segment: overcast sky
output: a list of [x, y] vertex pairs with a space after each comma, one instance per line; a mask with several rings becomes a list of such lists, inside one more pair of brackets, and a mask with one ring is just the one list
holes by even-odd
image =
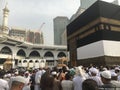
[[[53, 39], [54, 35], [53, 28], [53, 19], [58, 16], [67, 16], [69, 18], [76, 12], [80, 5], [80, 0], [8, 0], [8, 7], [10, 11], [9, 16], [9, 27], [18, 27], [23, 28], [36, 30], [40, 30], [41, 25], [44, 23], [45, 23], [41, 29], [44, 35], [45, 44], [53, 44]], [[2, 1], [2, 6], [1, 4], [0, 9], [4, 4], [4, 0], [0, 0], [1, 3]], [[109, 1], [114, 1], [112, 0], [106, 0]]]

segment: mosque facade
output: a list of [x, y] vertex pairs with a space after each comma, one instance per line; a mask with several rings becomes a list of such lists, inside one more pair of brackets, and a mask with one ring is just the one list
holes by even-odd
[[43, 66], [42, 63], [45, 62], [44, 64], [45, 64], [44, 66], [52, 67], [56, 65], [57, 65], [58, 60], [64, 57], [68, 58], [67, 57], [68, 55], [67, 51], [67, 47], [66, 46], [56, 45], [44, 45], [43, 34], [42, 32], [37, 31], [29, 30], [18, 28], [13, 27], [9, 28], [8, 25], [8, 16], [10, 11], [9, 10], [6, 3], [5, 9], [4, 7], [3, 12], [3, 19], [2, 24], [0, 28], [0, 68], [8, 69], [12, 68], [21, 67], [34, 68], [32, 67], [38, 68]]

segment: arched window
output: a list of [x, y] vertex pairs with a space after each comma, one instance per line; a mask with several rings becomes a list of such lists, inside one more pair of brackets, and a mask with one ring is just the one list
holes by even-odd
[[6, 46], [2, 48], [0, 52], [0, 53], [4, 54], [8, 54], [12, 55], [12, 50], [8, 47]]
[[27, 63], [27, 60], [24, 60], [23, 63]]
[[26, 54], [24, 50], [22, 49], [20, 49], [17, 53], [18, 56], [22, 56], [26, 57]]
[[66, 54], [64, 52], [60, 52], [58, 55], [58, 57], [66, 57]]
[[29, 57], [40, 57], [40, 55], [38, 51], [32, 51], [29, 55]]
[[33, 63], [32, 59], [31, 61], [30, 59], [29, 63]]
[[37, 61], [36, 59], [35, 63], [39, 63], [38, 59]]
[[44, 57], [54, 57], [53, 53], [49, 51], [45, 53]]
[[21, 60], [18, 62], [21, 63]]

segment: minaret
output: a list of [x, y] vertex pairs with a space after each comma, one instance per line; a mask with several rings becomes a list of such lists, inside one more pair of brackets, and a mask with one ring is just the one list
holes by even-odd
[[5, 8], [3, 10], [3, 17], [2, 30], [3, 33], [8, 34], [9, 30], [8, 29], [8, 16], [9, 14], [8, 3], [6, 3]]

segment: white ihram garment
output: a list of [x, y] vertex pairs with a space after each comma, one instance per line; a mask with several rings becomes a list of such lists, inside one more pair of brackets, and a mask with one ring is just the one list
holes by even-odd
[[73, 79], [73, 82], [74, 90], [82, 90], [82, 84], [85, 79], [84, 77], [77, 75], [79, 76], [75, 76]]
[[45, 73], [45, 70], [40, 70], [36, 73], [35, 78], [35, 84], [36, 82], [35, 86], [35, 90], [40, 90], [40, 82], [42, 74]]
[[74, 90], [73, 85], [73, 81], [69, 80], [62, 80], [61, 84], [62, 88], [62, 90]]
[[25, 86], [24, 85], [23, 90], [30, 90], [30, 83], [29, 85], [27, 84], [31, 82], [30, 81], [30, 76], [26, 77], [25, 76], [26, 81]]
[[7, 81], [2, 79], [0, 79], [0, 90], [9, 90], [9, 86]]

